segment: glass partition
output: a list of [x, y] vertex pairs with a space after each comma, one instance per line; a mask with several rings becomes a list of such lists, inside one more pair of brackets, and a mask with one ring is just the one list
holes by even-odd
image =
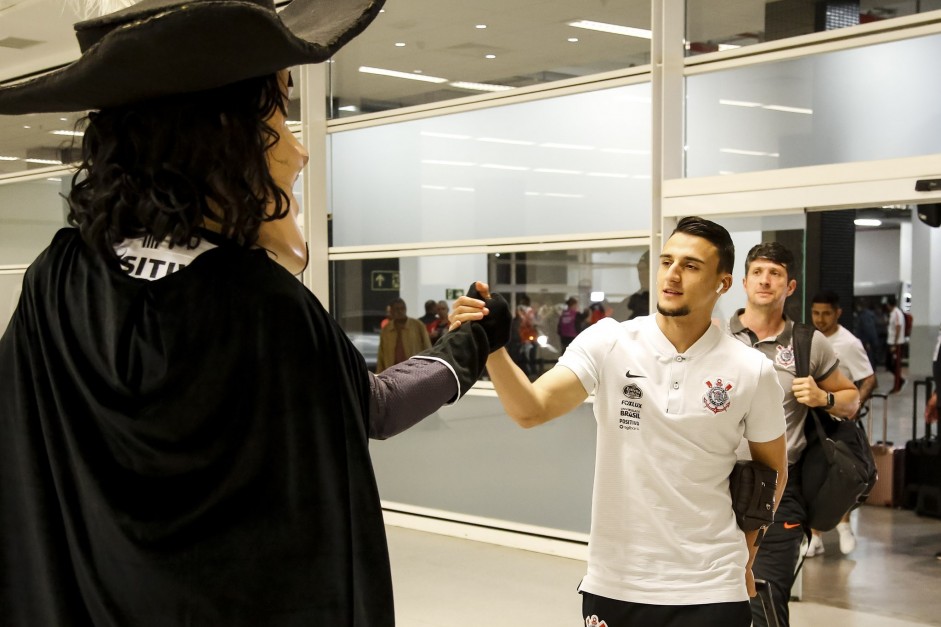
[[589, 533], [596, 428], [591, 404], [584, 404], [567, 414], [535, 429], [522, 430], [505, 414], [497, 397], [466, 396], [454, 406], [442, 408], [411, 429], [388, 440], [370, 442], [370, 452], [381, 496], [384, 501], [579, 533]]
[[444, 116], [334, 133], [330, 136], [333, 246], [371, 245], [650, 229], [651, 201], [650, 158], [650, 85], [646, 83]]
[[941, 9], [941, 0], [828, 0], [812, 2], [804, 0], [687, 0], [687, 55], [691, 56], [705, 53], [735, 49], [745, 46], [818, 32], [833, 30], [892, 19]]
[[[555, 363], [562, 349], [559, 324], [561, 314], [569, 306], [578, 311], [576, 328], [563, 330], [565, 334], [576, 333], [605, 316], [625, 319], [641, 313], [636, 294], [645, 294], [646, 271], [641, 258], [647, 247], [587, 249], [349, 260], [331, 262], [331, 311], [366, 359], [369, 368], [375, 368], [381, 329], [386, 325], [387, 307], [396, 297], [405, 300], [407, 317], [420, 318], [425, 314], [425, 302], [443, 303], [445, 315], [457, 297], [464, 294], [474, 280], [484, 281], [507, 299], [515, 316], [514, 329], [508, 349], [525, 372], [536, 377]], [[534, 329], [528, 337], [522, 328], [527, 323]], [[426, 325], [433, 322], [429, 316]]]
[[25, 269], [6, 268], [0, 268], [0, 336], [2, 336], [6, 329], [19, 300]]
[[931, 79], [936, 58], [941, 58], [941, 34], [924, 37], [687, 77], [687, 151], [686, 176], [695, 177], [795, 167], [918, 156], [941, 153], [941, 134], [928, 130], [941, 128], [941, 82]]
[[528, 86], [647, 64], [650, 58], [650, 3], [615, 0], [574, 3], [567, 0], [538, 0], [521, 4], [490, 0], [463, 2], [459, 0], [390, 0], [367, 30], [338, 53], [330, 65], [330, 118], [375, 112]]
[[66, 225], [66, 206], [62, 196], [70, 184], [70, 175], [63, 173], [36, 180], [0, 185], [0, 266], [11, 265], [28, 265], [50, 242], [55, 232]]

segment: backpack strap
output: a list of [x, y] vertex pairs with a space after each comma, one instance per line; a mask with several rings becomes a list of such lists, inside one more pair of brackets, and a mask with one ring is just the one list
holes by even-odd
[[810, 375], [810, 360], [813, 336], [816, 328], [809, 324], [795, 322], [793, 326], [792, 337], [795, 357], [796, 377], [801, 378]]

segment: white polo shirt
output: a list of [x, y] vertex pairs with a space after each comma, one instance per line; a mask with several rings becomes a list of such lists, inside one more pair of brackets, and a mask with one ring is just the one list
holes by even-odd
[[594, 412], [597, 423], [596, 462], [587, 575], [580, 586], [583, 591], [617, 600], [660, 605], [677, 605], [747, 601], [744, 577], [747, 548], [732, 511], [728, 479], [736, 459], [735, 450], [743, 437], [756, 442], [772, 441], [784, 434], [783, 393], [770, 360], [712, 326], [687, 352], [679, 354], [657, 326], [655, 315], [619, 323], [605, 318], [578, 335], [558, 363], [574, 372], [588, 392], [595, 392]]
[[826, 336], [839, 360], [839, 369], [851, 382], [856, 382], [866, 378], [874, 373], [867, 354], [860, 340], [842, 325], [837, 325], [837, 329], [832, 335]]

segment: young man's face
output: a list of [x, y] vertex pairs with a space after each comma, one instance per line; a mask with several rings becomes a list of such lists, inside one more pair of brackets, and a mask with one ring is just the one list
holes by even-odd
[[826, 303], [812, 303], [812, 320], [815, 327], [825, 335], [828, 336], [837, 331], [838, 321], [842, 311], [840, 308], [835, 308], [831, 305]]
[[750, 264], [743, 282], [749, 304], [758, 307], [774, 307], [783, 309], [785, 300], [796, 288], [796, 280], [788, 280], [787, 271], [785, 266], [764, 258], [757, 258]]
[[674, 233], [665, 244], [660, 256], [657, 277], [657, 311], [662, 315], [669, 317], [687, 316], [694, 312], [710, 316], [719, 295], [716, 290], [723, 291], [728, 287], [731, 275], [718, 272], [718, 251], [712, 243], [705, 239], [684, 233]]

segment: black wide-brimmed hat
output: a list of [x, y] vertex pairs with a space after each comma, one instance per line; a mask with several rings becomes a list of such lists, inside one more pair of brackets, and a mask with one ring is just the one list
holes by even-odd
[[82, 54], [76, 62], [47, 74], [0, 89], [0, 114], [77, 111], [124, 105], [163, 96], [200, 91], [267, 74], [296, 65], [323, 62], [364, 29], [378, 13], [385, 0], [294, 0], [280, 12], [276, 12], [273, 0], [144, 0], [131, 7], [74, 25]]

